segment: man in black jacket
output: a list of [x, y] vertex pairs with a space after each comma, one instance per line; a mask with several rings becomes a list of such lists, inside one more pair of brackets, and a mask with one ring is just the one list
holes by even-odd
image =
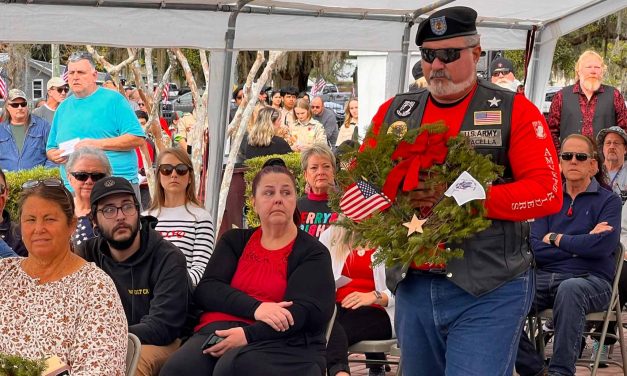
[[188, 276], [185, 258], [178, 248], [164, 239], [153, 228], [156, 223], [155, 217], [139, 217], [139, 204], [131, 184], [125, 179], [118, 177], [109, 177], [99, 181], [95, 184], [90, 197], [92, 220], [100, 236], [89, 240], [79, 247], [77, 253], [88, 261], [95, 263], [113, 279], [121, 299], [129, 326], [129, 332], [137, 335], [142, 344], [141, 354], [136, 375], [145, 376], [158, 375], [160, 368], [167, 359], [180, 345], [179, 337], [186, 320], [187, 309], [190, 298], [191, 286]]

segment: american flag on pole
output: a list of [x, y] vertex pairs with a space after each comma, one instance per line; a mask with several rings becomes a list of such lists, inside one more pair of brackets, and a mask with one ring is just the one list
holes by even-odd
[[163, 87], [162, 94], [162, 101], [167, 102], [168, 102], [169, 97], [170, 85], [169, 83], [165, 83]]
[[315, 96], [321, 93], [326, 85], [326, 81], [321, 76], [315, 83], [312, 88], [311, 95], [314, 96]]
[[4, 80], [0, 70], [0, 98], [6, 99], [7, 97], [7, 88], [6, 83]]
[[385, 210], [391, 206], [391, 202], [387, 196], [377, 190], [374, 186], [363, 180], [360, 180], [348, 187], [348, 188], [340, 200], [340, 208], [343, 214], [353, 220], [362, 220], [378, 210]]
[[67, 84], [68, 82], [69, 76], [69, 72], [67, 66], [66, 66], [64, 71], [61, 77]]

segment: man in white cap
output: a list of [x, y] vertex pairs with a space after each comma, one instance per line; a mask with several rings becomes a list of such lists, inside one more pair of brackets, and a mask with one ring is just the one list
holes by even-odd
[[32, 111], [32, 113], [48, 121], [48, 123], [52, 124], [53, 118], [56, 110], [60, 103], [65, 100], [69, 91], [69, 85], [60, 77], [51, 77], [47, 83], [47, 99], [44, 105]]
[[602, 150], [602, 157], [607, 176], [607, 182], [613, 191], [620, 196], [623, 203], [627, 200], [627, 165], [624, 163], [627, 152], [627, 134], [620, 126], [613, 126], [600, 131], [597, 136], [597, 142], [599, 146], [599, 150]]

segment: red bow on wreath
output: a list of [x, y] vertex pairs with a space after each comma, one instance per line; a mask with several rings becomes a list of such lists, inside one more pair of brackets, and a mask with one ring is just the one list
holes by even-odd
[[419, 171], [430, 168], [435, 163], [440, 164], [444, 162], [448, 151], [446, 145], [447, 137], [445, 133], [431, 133], [424, 131], [418, 135], [413, 144], [402, 140], [390, 158], [399, 162], [389, 173], [382, 189], [383, 193], [392, 201], [394, 201], [401, 182], [404, 179], [402, 191], [410, 191], [419, 187]]

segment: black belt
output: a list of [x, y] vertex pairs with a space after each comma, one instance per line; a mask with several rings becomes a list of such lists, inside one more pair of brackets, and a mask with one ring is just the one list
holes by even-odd
[[411, 269], [411, 268], [407, 271], [413, 274], [420, 275], [446, 275], [448, 271], [444, 268], [435, 268], [426, 270], [416, 269]]

